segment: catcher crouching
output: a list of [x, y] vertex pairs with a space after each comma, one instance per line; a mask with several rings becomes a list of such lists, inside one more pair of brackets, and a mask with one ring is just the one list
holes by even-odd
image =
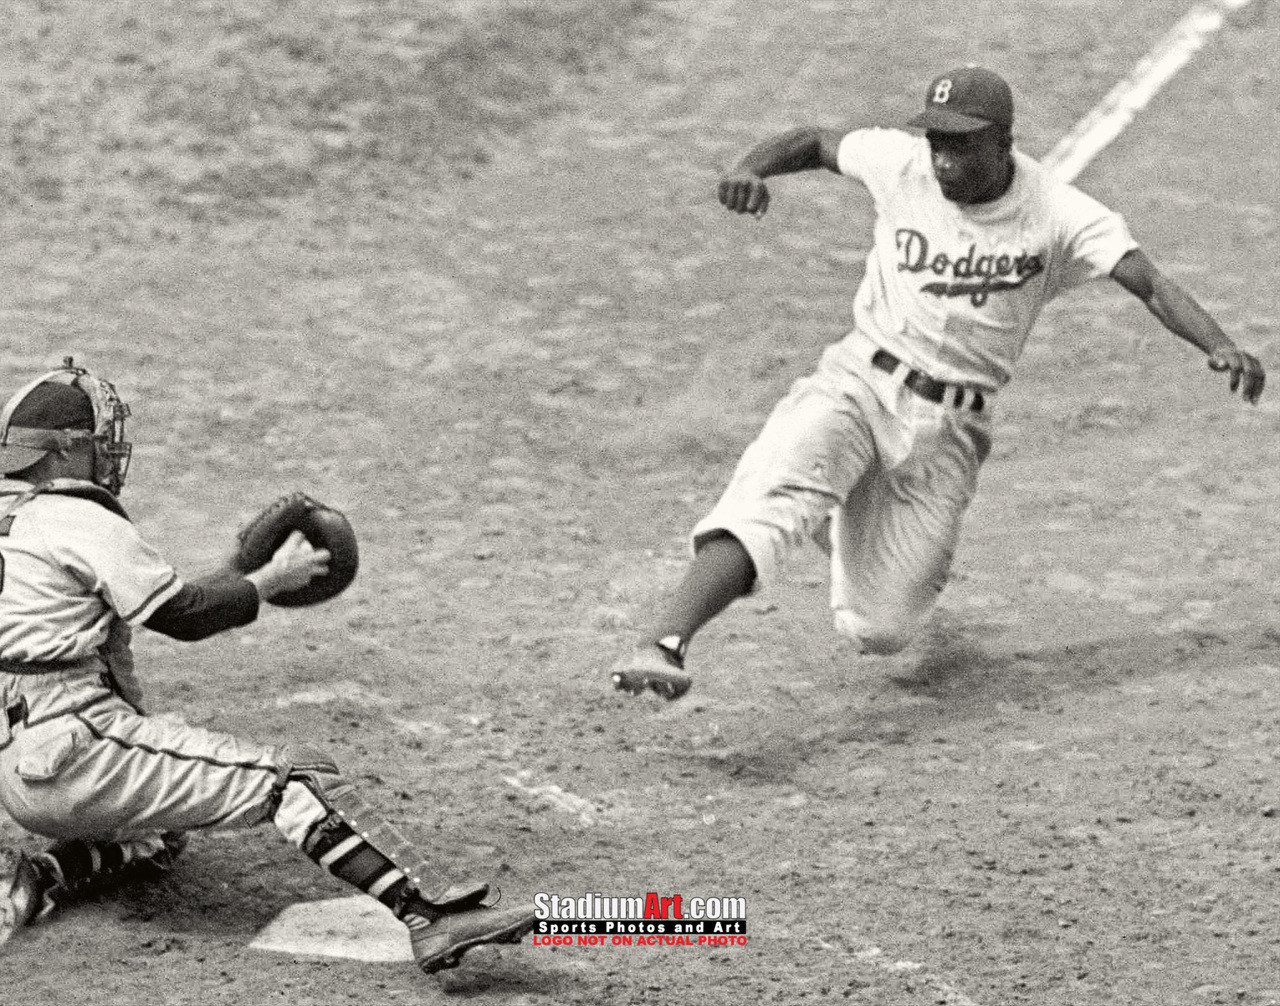
[[482, 944], [518, 942], [536, 923], [532, 907], [492, 908], [488, 884], [453, 888], [417, 874], [407, 842], [347, 784], [323, 751], [264, 745], [146, 715], [133, 669], [130, 634], [138, 625], [190, 642], [255, 621], [261, 600], [288, 605], [317, 603], [343, 590], [356, 572], [356, 542], [343, 516], [301, 494], [281, 498], [241, 533], [234, 569], [185, 582], [133, 526], [118, 499], [131, 453], [123, 428], [129, 412], [112, 385], [66, 359], [64, 367], [39, 376], [17, 392], [0, 412], [0, 615], [0, 803], [22, 828], [56, 841], [43, 851], [19, 856], [7, 894], [0, 899], [0, 943], [82, 891], [129, 874], [168, 869], [193, 829], [272, 823], [318, 865], [384, 904], [406, 924], [415, 960], [426, 974], [456, 966], [465, 951]]

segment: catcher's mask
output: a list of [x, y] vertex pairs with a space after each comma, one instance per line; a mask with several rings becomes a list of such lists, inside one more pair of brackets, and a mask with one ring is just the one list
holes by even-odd
[[124, 439], [126, 418], [130, 415], [129, 407], [121, 400], [112, 384], [75, 365], [71, 357], [66, 357], [63, 367], [37, 377], [13, 395], [0, 411], [0, 470], [5, 474], [19, 472], [52, 452], [62, 453], [82, 443], [93, 442], [93, 481], [115, 496], [123, 486], [133, 446]]

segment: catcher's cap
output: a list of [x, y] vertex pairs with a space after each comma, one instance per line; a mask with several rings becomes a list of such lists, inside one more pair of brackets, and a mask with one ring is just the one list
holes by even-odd
[[52, 382], [41, 378], [23, 388], [8, 401], [0, 412], [0, 472], [7, 474], [24, 469], [51, 451], [69, 446], [71, 439], [64, 435], [64, 431], [94, 431], [95, 423], [93, 405], [88, 395], [80, 388], [69, 384]]
[[1013, 97], [1008, 83], [993, 71], [974, 65], [968, 65], [940, 75], [931, 82], [925, 96], [925, 110], [909, 121], [909, 126], [941, 132], [959, 133], [976, 131], [994, 124], [1011, 128], [1013, 121]]

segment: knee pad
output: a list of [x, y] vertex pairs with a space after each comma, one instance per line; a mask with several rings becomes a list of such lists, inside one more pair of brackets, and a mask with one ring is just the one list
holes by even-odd
[[289, 783], [298, 783], [311, 793], [319, 805], [328, 809], [328, 802], [324, 794], [338, 787], [340, 780], [340, 772], [334, 760], [325, 752], [317, 748], [303, 745], [287, 745], [278, 749], [278, 756], [275, 762], [276, 778], [269, 792], [261, 804], [248, 818], [246, 823], [252, 826], [274, 819], [279, 811]]
[[306, 745], [285, 745], [279, 749], [278, 778], [290, 779], [309, 782], [323, 791], [327, 787], [332, 787], [340, 773], [338, 766], [329, 754], [321, 749]]
[[888, 622], [874, 623], [860, 617], [846, 609], [835, 609], [834, 614], [834, 625], [837, 632], [857, 645], [860, 653], [864, 655], [889, 656], [901, 652], [910, 642], [914, 635], [916, 625]]

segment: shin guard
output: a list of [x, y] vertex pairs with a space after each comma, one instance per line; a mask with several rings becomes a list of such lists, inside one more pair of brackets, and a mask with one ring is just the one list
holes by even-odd
[[408, 924], [412, 916], [428, 921], [448, 912], [462, 911], [492, 903], [487, 883], [452, 888], [435, 895], [424, 885], [423, 876], [429, 876], [429, 865], [394, 825], [346, 784], [325, 789], [314, 775], [291, 779], [284, 788], [273, 820], [284, 835], [323, 869], [379, 901]]

